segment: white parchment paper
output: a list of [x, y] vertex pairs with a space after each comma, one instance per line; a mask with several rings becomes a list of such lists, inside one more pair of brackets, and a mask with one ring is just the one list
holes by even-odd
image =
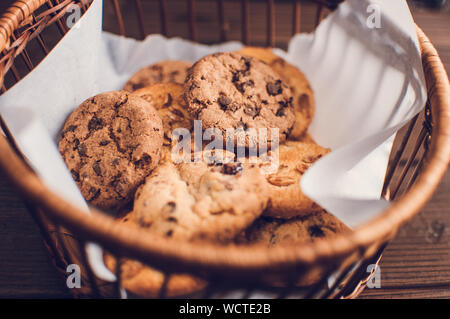
[[[315, 116], [309, 132], [318, 143], [331, 148], [332, 152], [316, 163], [302, 178], [301, 186], [304, 193], [350, 226], [355, 227], [373, 218], [389, 205], [380, 195], [394, 133], [424, 107], [426, 96], [425, 84], [414, 24], [406, 2], [402, 0], [348, 0], [321, 23], [315, 33], [298, 35], [292, 39], [287, 52], [279, 50], [274, 51], [300, 68], [307, 76], [315, 92], [316, 104]], [[88, 208], [58, 153], [56, 146], [58, 134], [68, 115], [87, 98], [101, 92], [120, 89], [129, 77], [141, 67], [165, 59], [196, 61], [204, 55], [219, 51], [229, 51], [241, 48], [241, 43], [231, 42], [213, 46], [202, 45], [176, 38], [168, 39], [159, 35], [148, 36], [143, 42], [101, 32], [102, 0], [95, 0], [88, 11], [40, 64], [21, 81], [0, 97], [0, 110], [19, 147], [36, 172], [53, 191], [88, 213]], [[106, 280], [114, 280], [114, 275], [103, 266], [101, 248], [91, 243], [87, 248], [89, 258], [96, 274]], [[380, 8], [380, 28], [369, 28], [366, 21]]]

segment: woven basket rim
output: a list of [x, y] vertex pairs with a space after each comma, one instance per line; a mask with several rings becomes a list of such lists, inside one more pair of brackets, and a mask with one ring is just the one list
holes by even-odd
[[[86, 214], [50, 191], [15, 152], [4, 136], [0, 136], [0, 166], [8, 177], [23, 195], [50, 214], [51, 218], [60, 222], [76, 234], [80, 234], [110, 250], [118, 252], [124, 257], [138, 258], [159, 268], [174, 269], [182, 260], [185, 271], [198, 272], [209, 269], [232, 272], [236, 270], [249, 271], [275, 268], [279, 270], [311, 264], [320, 260], [343, 257], [361, 249], [390, 239], [401, 225], [416, 214], [431, 196], [445, 173], [450, 160], [450, 89], [447, 75], [435, 49], [421, 29], [416, 27], [422, 53], [422, 59], [428, 86], [433, 95], [429, 97], [432, 106], [434, 119], [434, 129], [427, 162], [424, 169], [411, 189], [376, 218], [346, 234], [338, 235], [331, 240], [321, 239], [314, 243], [268, 248], [261, 246], [239, 247], [200, 243], [193, 243], [163, 238], [140, 229], [132, 230], [115, 222], [112, 218], [94, 209], [91, 215]], [[48, 0], [22, 0], [15, 3], [11, 8], [21, 8], [13, 14], [10, 11], [0, 19], [0, 48], [4, 48], [7, 40], [20, 23]]]

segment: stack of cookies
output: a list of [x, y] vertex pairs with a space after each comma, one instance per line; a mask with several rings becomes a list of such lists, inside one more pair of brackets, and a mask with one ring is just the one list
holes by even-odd
[[[119, 222], [134, 227], [142, 228], [165, 237], [188, 241], [211, 242], [227, 245], [264, 245], [268, 247], [309, 242], [347, 231], [347, 227], [303, 194], [299, 184], [301, 177], [312, 164], [330, 151], [314, 142], [306, 133], [314, 113], [314, 99], [312, 90], [305, 76], [295, 67], [265, 48], [247, 47], [238, 52], [217, 53], [204, 57], [195, 63], [166, 60], [144, 68], [131, 77], [122, 91], [102, 93], [83, 102], [68, 118], [62, 130], [59, 149], [83, 195], [90, 204], [115, 214]], [[127, 260], [121, 262], [123, 286], [138, 296], [156, 297], [164, 282], [164, 275], [135, 261]], [[206, 283], [202, 280], [183, 274], [173, 274], [168, 279], [165, 289], [168, 296], [179, 296], [201, 289]], [[108, 267], [115, 270], [116, 260], [107, 254], [105, 260]], [[187, 151], [180, 157], [179, 150]]]

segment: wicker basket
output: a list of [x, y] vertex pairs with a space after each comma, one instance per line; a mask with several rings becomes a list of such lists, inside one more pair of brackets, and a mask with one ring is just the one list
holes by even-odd
[[[368, 279], [367, 266], [378, 262], [385, 246], [395, 235], [399, 227], [413, 217], [429, 199], [446, 171], [450, 157], [450, 91], [448, 78], [436, 50], [422, 31], [417, 27], [428, 91], [428, 101], [424, 112], [418, 115], [398, 134], [392, 151], [382, 195], [394, 202], [384, 213], [374, 220], [345, 235], [341, 235], [331, 240], [322, 240], [309, 244], [268, 249], [261, 247], [228, 247], [179, 242], [158, 237], [141, 230], [132, 231], [117, 224], [109, 217], [95, 210], [88, 216], [54, 194], [45, 186], [22, 159], [2, 122], [2, 127], [7, 137], [0, 135], [0, 167], [22, 194], [32, 215], [41, 229], [45, 243], [55, 267], [65, 277], [67, 264], [77, 263], [82, 266], [83, 288], [70, 290], [78, 297], [107, 297], [120, 296], [120, 280], [113, 284], [103, 282], [95, 277], [86, 260], [84, 246], [87, 241], [97, 242], [120, 259], [124, 257], [136, 259], [166, 273], [187, 272], [206, 279], [211, 283], [199, 296], [207, 297], [219, 290], [242, 289], [247, 297], [254, 289], [269, 291], [279, 297], [297, 296], [323, 298], [355, 297], [362, 291]], [[63, 22], [69, 5], [78, 4], [84, 12], [90, 4], [90, 0], [18, 0], [0, 19], [0, 67], [1, 91], [5, 91], [30, 71], [49, 51], [68, 30]], [[312, 286], [299, 290], [292, 284], [277, 288], [266, 287], [260, 279], [268, 277], [295, 283], [313, 273], [320, 273], [322, 279]], [[268, 0], [267, 5], [266, 42], [252, 44], [284, 46], [286, 42], [275, 43], [275, 2]], [[188, 0], [186, 4], [188, 33], [192, 40], [199, 40], [195, 10], [207, 2]], [[229, 40], [229, 26], [225, 20], [224, 0], [218, 0], [215, 4], [217, 12], [217, 41]], [[144, 37], [146, 33], [141, 0], [126, 2], [127, 15], [132, 7], [136, 9], [137, 19], [132, 21], [136, 26], [133, 36]], [[250, 18], [249, 0], [241, 0], [241, 40], [245, 43], [249, 42]], [[156, 12], [159, 17], [161, 33], [171, 36], [167, 19], [169, 1], [160, 0]], [[105, 10], [115, 10], [119, 34], [125, 34], [124, 18], [118, 0], [104, 0]], [[316, 26], [325, 14], [336, 7], [336, 1], [317, 1], [315, 21]], [[300, 32], [300, 0], [293, 0], [292, 5], [292, 34]], [[330, 287], [327, 283], [327, 279], [333, 273], [337, 281]], [[160, 297], [165, 297], [165, 284], [160, 291]], [[120, 266], [116, 272], [120, 279]], [[106, 20], [104, 25], [114, 25]]]

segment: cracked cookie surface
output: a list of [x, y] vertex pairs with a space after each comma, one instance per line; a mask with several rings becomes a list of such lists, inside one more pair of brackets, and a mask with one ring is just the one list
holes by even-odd
[[[302, 176], [306, 171], [310, 167], [320, 158], [331, 151], [314, 143], [299, 141], [287, 141], [286, 143], [279, 146], [279, 148], [271, 151], [271, 156], [274, 156], [274, 163], [278, 163], [278, 168], [276, 172], [271, 172], [265, 175], [269, 190], [269, 203], [263, 215], [281, 218], [290, 218], [316, 211], [322, 210], [322, 208], [306, 196], [302, 191], [300, 187], [300, 181]], [[252, 157], [253, 162], [255, 162], [262, 168], [270, 163], [264, 163], [258, 158]]]
[[139, 70], [128, 80], [123, 89], [126, 91], [132, 92], [138, 89], [151, 85], [159, 83], [176, 83], [183, 84], [186, 78], [187, 70], [192, 66], [192, 62], [169, 60], [165, 60], [160, 62], [150, 65]]
[[[185, 96], [189, 110], [193, 117], [202, 121], [203, 128], [217, 128], [224, 132], [229, 128], [245, 130], [252, 128], [279, 128], [279, 141], [283, 142], [289, 135], [294, 124], [295, 117], [292, 92], [278, 74], [272, 70], [269, 66], [255, 58], [245, 56], [235, 53], [217, 53], [205, 57], [195, 63], [189, 71], [185, 84]], [[273, 139], [269, 130], [268, 142], [269, 146]], [[249, 147], [250, 139], [246, 138], [245, 144]]]
[[266, 63], [281, 76], [285, 83], [291, 87], [294, 99], [293, 103], [295, 110], [295, 123], [289, 138], [296, 140], [300, 139], [311, 123], [314, 115], [315, 105], [314, 94], [309, 82], [304, 74], [297, 68], [275, 54], [271, 48], [251, 47], [246, 47], [236, 52], [243, 55], [253, 57]]
[[138, 97], [123, 91], [115, 91], [100, 94], [85, 101], [69, 116], [62, 130], [59, 145], [59, 150], [82, 193], [86, 200], [98, 207], [106, 209], [120, 208], [131, 200], [136, 189], [159, 162], [162, 145], [163, 133], [162, 122], [156, 111], [149, 103]]
[[178, 128], [184, 128], [192, 132], [193, 124], [193, 120], [189, 113], [183, 96], [184, 90], [183, 86], [181, 84], [171, 83], [166, 83], [164, 84], [156, 84], [138, 90], [133, 93], [141, 97], [150, 103], [157, 111], [162, 120], [164, 131], [164, 139], [163, 146], [172, 146], [172, 131]]
[[[189, 240], [200, 240], [207, 239], [220, 242], [225, 242], [232, 239], [255, 220], [263, 211], [267, 203], [267, 186], [264, 182], [264, 177], [257, 166], [235, 162], [233, 153], [215, 150], [201, 152], [203, 160], [198, 162], [184, 163], [179, 164], [165, 163], [159, 166], [146, 180], [145, 184], [140, 187], [136, 193], [133, 212], [129, 215], [141, 226], [169, 238], [177, 238]], [[225, 154], [219, 157], [218, 153]]]

